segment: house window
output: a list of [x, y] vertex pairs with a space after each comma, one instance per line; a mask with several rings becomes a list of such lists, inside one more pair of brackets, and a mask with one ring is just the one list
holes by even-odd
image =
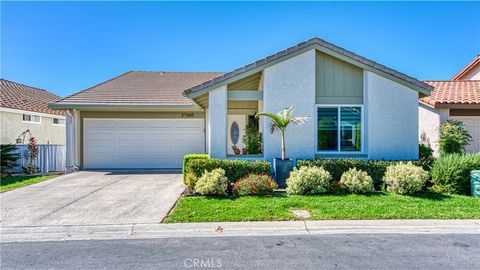
[[53, 118], [53, 124], [56, 125], [65, 125], [65, 119], [55, 118]]
[[317, 109], [317, 152], [362, 152], [362, 106], [341, 106], [330, 106], [326, 107], [320, 106]]
[[40, 123], [41, 121], [41, 117], [37, 115], [23, 114], [23, 118], [22, 120], [23, 122], [34, 123]]

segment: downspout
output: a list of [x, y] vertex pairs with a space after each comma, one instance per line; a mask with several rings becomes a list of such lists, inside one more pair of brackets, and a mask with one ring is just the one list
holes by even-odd
[[66, 173], [76, 172], [77, 168], [75, 165], [75, 148], [76, 150], [75, 143], [75, 115], [73, 111], [74, 110], [68, 109], [66, 111], [65, 109], [66, 117]]

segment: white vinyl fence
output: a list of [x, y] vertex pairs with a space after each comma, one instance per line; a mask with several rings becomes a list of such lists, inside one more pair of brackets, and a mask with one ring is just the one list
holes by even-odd
[[[43, 144], [38, 146], [38, 154], [36, 159], [33, 164], [39, 167], [41, 173], [54, 172], [65, 172], [66, 156], [66, 145], [61, 145]], [[24, 155], [25, 150], [27, 149], [27, 145], [17, 145], [20, 158], [18, 161], [18, 166], [14, 168], [14, 173], [23, 173], [22, 166], [27, 165]]]

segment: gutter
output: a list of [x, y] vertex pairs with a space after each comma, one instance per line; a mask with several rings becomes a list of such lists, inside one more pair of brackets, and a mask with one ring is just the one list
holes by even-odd
[[155, 104], [135, 103], [129, 104], [107, 103], [84, 104], [74, 103], [48, 103], [48, 107], [52, 109], [59, 110], [71, 109], [94, 110], [103, 110], [107, 111], [116, 110], [147, 111], [186, 111], [184, 110], [193, 111], [203, 111], [202, 108], [195, 104], [188, 105], [182, 104]]

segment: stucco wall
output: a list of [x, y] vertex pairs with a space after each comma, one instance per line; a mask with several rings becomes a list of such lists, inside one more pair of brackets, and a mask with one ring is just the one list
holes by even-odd
[[[280, 63], [264, 69], [263, 88], [264, 93], [263, 102], [263, 110], [267, 112], [274, 113], [286, 107], [294, 106], [294, 115], [307, 115], [313, 118], [302, 126], [291, 126], [287, 129], [286, 136], [286, 145], [287, 157], [295, 159], [300, 158], [313, 158], [315, 145], [314, 134], [315, 96], [315, 57], [315, 50], [311, 50]], [[264, 144], [264, 150], [265, 160], [270, 161], [277, 157], [281, 156], [281, 142], [279, 133], [270, 134], [270, 120], [263, 121]]]
[[477, 66], [473, 68], [468, 72], [464, 75], [462, 76], [462, 80], [480, 80], [480, 65], [477, 65]]
[[210, 91], [209, 94], [208, 121], [209, 135], [208, 139], [209, 153], [211, 157], [218, 158], [226, 158], [227, 136], [227, 92], [226, 85], [217, 89]]
[[435, 109], [431, 107], [421, 103], [419, 105], [419, 141], [424, 143], [428, 143], [434, 151], [434, 155], [437, 156], [439, 155], [439, 144], [438, 142], [440, 137], [439, 132], [441, 124], [445, 122], [448, 118], [449, 112], [449, 108], [439, 108]]
[[368, 159], [418, 159], [418, 92], [392, 81], [371, 72], [365, 71], [366, 101], [366, 105], [368, 149]]
[[[64, 118], [63, 116], [59, 116], [51, 115], [52, 116], [41, 115], [41, 123], [26, 123], [22, 122], [23, 117], [22, 113], [0, 111], [0, 117], [1, 123], [0, 140], [0, 144], [15, 143], [18, 136], [23, 132], [28, 129], [37, 140], [38, 144], [65, 144], [65, 125], [53, 125], [53, 118]], [[29, 141], [25, 141], [26, 144]]]

